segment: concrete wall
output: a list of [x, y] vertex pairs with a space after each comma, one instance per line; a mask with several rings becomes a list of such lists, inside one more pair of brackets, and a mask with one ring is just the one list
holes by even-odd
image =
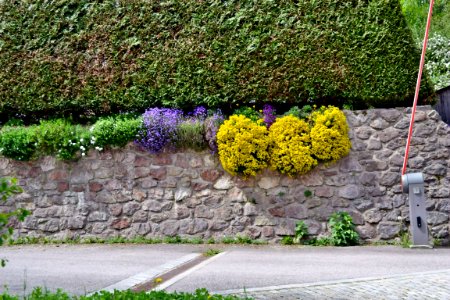
[[[308, 174], [294, 179], [269, 171], [248, 180], [232, 177], [223, 171], [216, 157], [208, 153], [183, 152], [151, 155], [141, 151], [131, 144], [125, 149], [108, 150], [101, 153], [92, 152], [77, 162], [64, 162], [47, 157], [31, 162], [18, 162], [0, 157], [0, 175], [18, 177], [26, 192], [8, 201], [1, 209], [5, 210], [19, 206], [28, 208], [32, 213], [23, 224], [17, 224], [19, 236], [51, 236], [56, 238], [97, 236], [104, 238], [118, 236], [130, 237], [137, 236], [156, 237], [176, 235], [219, 238], [238, 234], [275, 241], [284, 235], [292, 234], [296, 222], [303, 219], [309, 226], [310, 233], [315, 235], [326, 234], [328, 216], [335, 211], [347, 211], [352, 215], [362, 238], [368, 240], [390, 240], [398, 237], [404, 219], [408, 221], [407, 197], [401, 193], [400, 174], [410, 114], [408, 109], [376, 109], [365, 111], [346, 111], [351, 130], [352, 150], [349, 156], [330, 166], [320, 166]], [[426, 178], [428, 224], [433, 237], [449, 242], [450, 185], [450, 129], [430, 107], [420, 107], [417, 114], [408, 172], [423, 171]], [[311, 196], [305, 196], [305, 191], [313, 192]]]

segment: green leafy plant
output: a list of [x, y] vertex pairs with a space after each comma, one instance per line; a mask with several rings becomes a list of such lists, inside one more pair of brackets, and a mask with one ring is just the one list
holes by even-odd
[[308, 235], [308, 228], [304, 221], [299, 221], [296, 223], [295, 230], [295, 234], [293, 240], [294, 243], [301, 244], [303, 241]]
[[207, 257], [209, 257], [214, 256], [222, 252], [220, 251], [222, 250], [211, 248], [210, 248], [202, 254]]
[[307, 244], [313, 246], [329, 246], [333, 244], [331, 239], [328, 237], [315, 237], [307, 241]]
[[359, 235], [355, 230], [355, 226], [353, 222], [352, 217], [346, 212], [336, 212], [338, 213], [333, 213], [330, 217], [329, 221], [329, 225], [331, 230], [331, 238], [333, 245], [338, 246], [350, 246], [358, 244], [359, 240]]
[[283, 236], [280, 242], [283, 245], [293, 245], [294, 243], [294, 238], [291, 236]]
[[37, 148], [38, 152], [48, 155], [52, 155], [57, 154], [60, 149], [61, 145], [67, 140], [72, 139], [74, 132], [74, 126], [66, 120], [62, 119], [58, 119], [56, 120], [41, 121], [40, 125], [36, 127], [35, 131], [37, 143]]
[[64, 300], [113, 300], [111, 299], [120, 300], [142, 300], [147, 299], [170, 300], [192, 300], [196, 299], [201, 300], [236, 300], [243, 299], [236, 296], [230, 295], [225, 295], [211, 294], [205, 289], [198, 289], [192, 293], [182, 292], [153, 291], [147, 292], [148, 291], [135, 292], [128, 290], [121, 291], [117, 290], [112, 292], [106, 291], [95, 292], [95, 293], [85, 296], [72, 296], [60, 289], [54, 292], [38, 287], [33, 290], [30, 295], [22, 297], [11, 295], [6, 291], [0, 294], [0, 299], [9, 300]]
[[255, 122], [261, 119], [262, 118], [262, 114], [255, 110], [255, 109], [245, 106], [234, 110], [233, 114], [236, 115], [242, 115], [250, 119]]
[[82, 126], [78, 125], [74, 125], [71, 129], [70, 135], [64, 137], [59, 145], [59, 149], [57, 153], [57, 157], [64, 160], [70, 160], [81, 157], [85, 156], [89, 150], [92, 146], [93, 140], [90, 131], [86, 128]]
[[184, 149], [188, 148], [199, 151], [204, 150], [208, 147], [207, 141], [205, 139], [205, 128], [203, 122], [204, 121], [192, 119], [188, 119], [181, 122], [177, 127], [177, 131], [175, 144], [178, 149]]
[[300, 119], [307, 119], [310, 115], [313, 109], [312, 108], [310, 105], [304, 105], [301, 109], [297, 106], [294, 106], [289, 109], [284, 115], [291, 115], [296, 117]]
[[407, 232], [402, 232], [400, 235], [400, 245], [404, 248], [408, 248], [410, 247], [412, 243], [411, 244], [410, 234]]
[[135, 140], [138, 134], [142, 122], [142, 118], [126, 118], [120, 116], [116, 117], [103, 118], [98, 121], [91, 127], [91, 131], [93, 135], [95, 144], [97, 148], [103, 148], [109, 146], [123, 147], [129, 142]]
[[[19, 208], [10, 212], [0, 212], [0, 247], [12, 234], [14, 229], [9, 223], [12, 218], [16, 218], [20, 221], [23, 221], [27, 215], [29, 215], [28, 211], [22, 208]], [[14, 178], [8, 179], [4, 178], [0, 178], [0, 201], [6, 202], [10, 196], [23, 192], [22, 188], [17, 185], [17, 180]], [[0, 266], [4, 267], [6, 262], [4, 259], [0, 259]]]
[[313, 195], [312, 191], [308, 190], [305, 190], [304, 192], [304, 196], [307, 197], [311, 197]]
[[36, 148], [37, 144], [35, 132], [35, 127], [3, 127], [0, 132], [0, 153], [6, 157], [21, 161], [27, 161], [31, 159], [35, 156]]

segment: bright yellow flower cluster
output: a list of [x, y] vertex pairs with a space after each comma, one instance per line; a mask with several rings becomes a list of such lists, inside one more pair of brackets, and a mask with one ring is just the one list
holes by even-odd
[[270, 163], [272, 168], [279, 171], [280, 173], [292, 176], [300, 174], [305, 174], [317, 165], [317, 160], [311, 156], [310, 131], [309, 125], [305, 121], [291, 115], [288, 115], [277, 119], [274, 124], [270, 127], [269, 134], [269, 140], [271, 141], [270, 154]]
[[232, 175], [254, 176], [270, 163], [271, 168], [277, 170], [281, 173], [293, 176], [306, 173], [315, 167], [319, 161], [336, 161], [349, 153], [351, 144], [348, 134], [348, 127], [345, 115], [337, 107], [330, 106], [314, 111], [307, 122], [291, 115], [278, 118], [268, 131], [261, 121], [255, 122], [242, 115], [232, 115], [219, 129], [217, 136], [218, 149], [220, 160], [224, 169]]
[[313, 113], [312, 118], [313, 122], [313, 126], [310, 133], [312, 150], [312, 154], [319, 159], [326, 161], [335, 161], [343, 157], [349, 153], [351, 147], [351, 143], [348, 134], [349, 128], [344, 113], [336, 107], [330, 106]]
[[232, 175], [255, 176], [258, 172], [266, 167], [269, 156], [268, 149], [269, 143], [266, 126], [262, 124], [254, 122], [248, 118], [242, 115], [233, 115], [221, 125], [217, 134], [218, 149], [220, 160], [224, 169]]

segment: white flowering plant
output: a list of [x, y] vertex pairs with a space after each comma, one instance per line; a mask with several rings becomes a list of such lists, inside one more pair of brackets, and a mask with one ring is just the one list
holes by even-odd
[[77, 125], [72, 127], [72, 130], [69, 136], [65, 136], [63, 140], [59, 145], [59, 148], [57, 154], [58, 158], [66, 160], [72, 159], [76, 157], [84, 157], [88, 152], [90, 148], [94, 148], [95, 140], [88, 129], [79, 125]]
[[438, 90], [448, 86], [450, 86], [450, 39], [437, 34], [430, 38], [428, 42], [426, 62], [426, 68], [431, 79], [434, 85], [436, 90]]

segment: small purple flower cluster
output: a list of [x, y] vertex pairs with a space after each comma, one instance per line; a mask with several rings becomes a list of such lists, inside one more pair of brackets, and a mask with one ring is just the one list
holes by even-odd
[[206, 108], [202, 106], [197, 106], [192, 113], [192, 116], [197, 119], [200, 120], [205, 120], [207, 116], [207, 110]]
[[275, 110], [270, 104], [265, 104], [263, 108], [264, 123], [266, 124], [267, 128], [271, 128], [269, 127], [274, 123], [276, 119], [276, 115]]
[[205, 120], [205, 137], [207, 141], [209, 146], [213, 153], [217, 153], [218, 149], [217, 140], [216, 136], [220, 126], [224, 121], [225, 120], [224, 116], [220, 110], [218, 110], [215, 112], [209, 117]]
[[157, 153], [161, 151], [166, 147], [171, 145], [176, 138], [177, 126], [181, 122], [183, 115], [182, 111], [177, 109], [157, 108], [152, 108], [145, 111], [143, 115], [143, 123], [140, 131], [139, 132], [139, 138], [135, 141], [136, 143], [152, 153]]

